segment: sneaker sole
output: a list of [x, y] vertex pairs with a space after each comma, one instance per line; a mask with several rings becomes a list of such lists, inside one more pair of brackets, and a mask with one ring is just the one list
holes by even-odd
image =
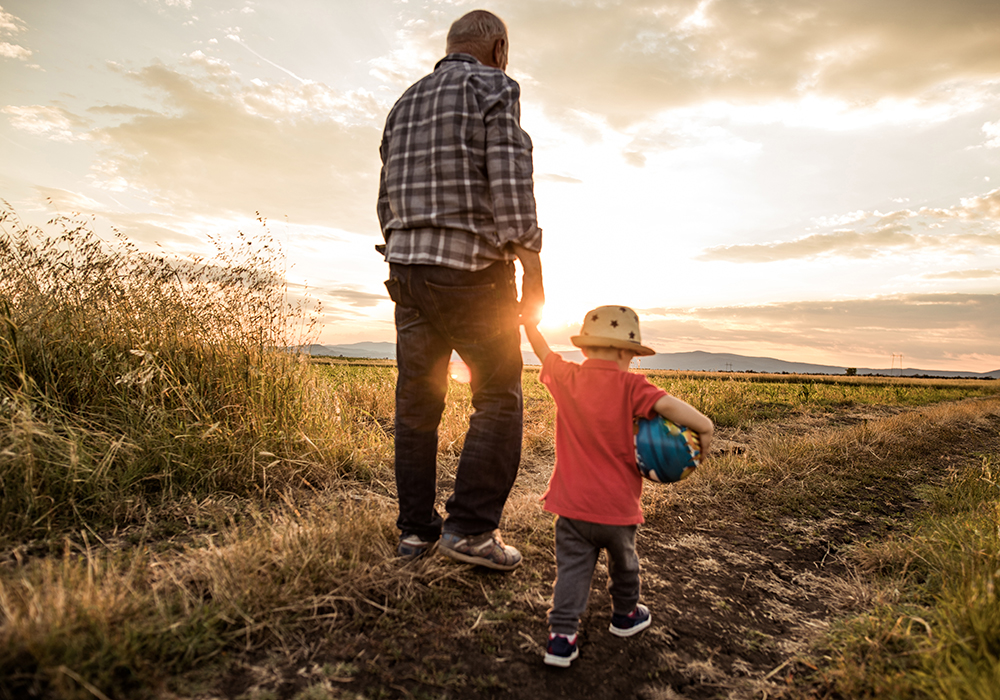
[[484, 557], [478, 557], [460, 552], [439, 544], [438, 550], [443, 554], [448, 557], [459, 561], [502, 571], [509, 571], [518, 567], [521, 563], [520, 559], [512, 564], [501, 564]]
[[615, 627], [612, 623], [609, 627], [609, 631], [614, 635], [620, 637], [627, 637], [632, 636], [644, 630], [650, 626], [651, 622], [651, 616], [630, 628], [621, 628]]
[[544, 658], [544, 664], [564, 668], [570, 667], [572, 661], [578, 658], [579, 654], [579, 649], [573, 651], [571, 655], [567, 657], [560, 656], [547, 653]]

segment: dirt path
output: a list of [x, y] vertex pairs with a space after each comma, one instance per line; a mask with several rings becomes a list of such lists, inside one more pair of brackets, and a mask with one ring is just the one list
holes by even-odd
[[[542, 664], [545, 616], [554, 571], [545, 533], [538, 534], [536, 555], [514, 574], [502, 575], [462, 566], [460, 574], [439, 585], [431, 584], [427, 593], [436, 613], [429, 615], [402, 600], [390, 614], [317, 642], [308, 662], [295, 671], [275, 669], [284, 678], [271, 697], [289, 697], [320, 680], [332, 697], [397, 698], [572, 698], [576, 700], [754, 698], [804, 697], [788, 683], [811, 672], [803, 657], [809, 645], [837, 617], [864, 608], [870, 592], [843, 557], [843, 545], [870, 535], [882, 537], [921, 507], [906, 478], [861, 484], [829, 506], [829, 516], [763, 520], [729, 513], [724, 507], [696, 508], [682, 499], [651, 517], [640, 531], [638, 547], [643, 567], [643, 601], [653, 612], [653, 626], [635, 638], [620, 639], [607, 632], [610, 611], [602, 556], [581, 630], [581, 657], [568, 669], [553, 669]], [[907, 467], [930, 475], [945, 462], [974, 460], [973, 453], [1000, 450], [1000, 417], [993, 415], [989, 426], [966, 439], [960, 454], [947, 445]], [[868, 409], [863, 413], [845, 413], [819, 421], [807, 416], [782, 429], [803, 434], [834, 422], [842, 425], [899, 411]], [[755, 439], [752, 433], [721, 432], [718, 445], [737, 454]], [[237, 697], [255, 684], [246, 667], [231, 677], [226, 697]], [[866, 518], [852, 518], [844, 504], [866, 510]]]

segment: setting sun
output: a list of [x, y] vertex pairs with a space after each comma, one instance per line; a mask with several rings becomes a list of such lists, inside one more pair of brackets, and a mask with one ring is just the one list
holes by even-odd
[[[542, 3], [514, 0], [496, 8], [511, 32], [508, 74], [520, 84], [520, 121], [533, 143], [533, 175], [547, 300], [542, 326], [565, 341], [590, 307], [626, 303], [643, 318], [643, 335], [658, 352], [704, 351], [876, 367], [901, 352], [915, 368], [988, 372], [1000, 365], [1000, 188], [1000, 14], [970, 0], [947, 3], [815, 3], [797, 11], [782, 3], [672, 0], [637, 3]], [[290, 302], [320, 302], [314, 341], [327, 344], [393, 343], [393, 307], [383, 286], [388, 267], [373, 247], [383, 239], [374, 209], [379, 183], [379, 143], [388, 110], [410, 84], [435, 69], [453, 13], [419, 2], [152, 0], [118, 5], [6, 1], [0, 9], [0, 179], [4, 199], [30, 223], [41, 224], [56, 214], [82, 212], [146, 249], [193, 259], [212, 255], [210, 240], [229, 241], [240, 231], [272, 234], [284, 253]]]

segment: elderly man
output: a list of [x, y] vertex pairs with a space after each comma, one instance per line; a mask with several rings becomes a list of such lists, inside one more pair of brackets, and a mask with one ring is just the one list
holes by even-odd
[[[396, 392], [395, 471], [399, 505], [400, 557], [418, 557], [439, 540], [438, 550], [454, 559], [508, 571], [521, 564], [520, 552], [503, 543], [497, 526], [516, 476], [521, 454], [522, 410], [519, 314], [537, 321], [544, 299], [540, 259], [541, 231], [537, 226], [532, 176], [532, 143], [520, 126], [519, 85], [505, 74], [508, 52], [507, 26], [487, 11], [473, 11], [456, 20], [448, 32], [446, 56], [398, 100], [387, 118], [380, 150], [383, 165], [377, 210], [386, 245], [378, 247], [391, 267], [386, 286], [395, 306], [398, 376]], [[443, 521], [436, 509], [438, 427], [445, 403], [448, 363], [455, 350], [470, 368], [473, 409], [456, 475], [453, 493], [446, 503], [447, 519]], [[519, 258], [522, 268], [522, 299], [518, 305], [514, 263]]]

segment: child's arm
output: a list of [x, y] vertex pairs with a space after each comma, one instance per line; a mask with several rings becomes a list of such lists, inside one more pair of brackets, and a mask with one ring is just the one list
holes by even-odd
[[535, 325], [525, 324], [524, 327], [525, 332], [533, 351], [538, 358], [540, 363], [544, 363], [545, 359], [551, 352], [550, 348], [541, 333]]
[[714, 429], [714, 423], [707, 417], [688, 403], [668, 394], [660, 398], [654, 406], [654, 410], [659, 414], [678, 425], [686, 426], [698, 433], [702, 457], [707, 459]]

